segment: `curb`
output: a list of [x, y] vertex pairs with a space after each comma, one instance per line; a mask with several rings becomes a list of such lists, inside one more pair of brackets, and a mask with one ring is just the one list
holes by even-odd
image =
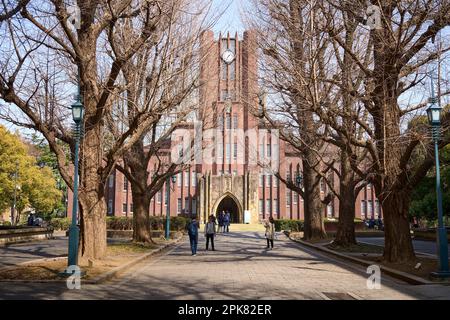
[[[416, 276], [400, 271], [395, 270], [391, 268], [379, 265], [380, 269], [387, 274], [393, 277], [404, 281], [410, 284], [417, 285], [422, 285], [441, 284], [448, 285], [448, 282], [441, 282], [426, 280]], [[335, 251], [300, 240], [294, 239], [289, 236], [287, 236], [291, 241], [295, 242], [313, 249], [331, 254], [338, 257], [367, 267], [373, 264], [364, 260], [346, 255]]]
[[[182, 240], [184, 236], [182, 236], [173, 242], [162, 246], [149, 252], [144, 254], [129, 262], [121, 266], [115, 268], [109, 271], [103, 275], [97, 277], [93, 279], [86, 279], [88, 280], [81, 279], [82, 283], [87, 284], [99, 284], [111, 279], [115, 277], [126, 269], [131, 267], [137, 264], [153, 255], [162, 251], [172, 246], [177, 244]], [[66, 283], [68, 279], [52, 279], [42, 280], [20, 279], [5, 279], [0, 281], [0, 283]], [[51, 258], [39, 259], [33, 261], [35, 262], [45, 260], [55, 260], [64, 259], [68, 257], [57, 257], [55, 258]]]

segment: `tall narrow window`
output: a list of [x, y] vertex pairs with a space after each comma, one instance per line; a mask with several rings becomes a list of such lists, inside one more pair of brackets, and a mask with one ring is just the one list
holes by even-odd
[[195, 214], [197, 212], [196, 199], [192, 199], [192, 208], [191, 212], [192, 210], [191, 214]]
[[128, 190], [128, 181], [126, 177], [124, 176], [123, 190], [126, 191]]
[[233, 150], [234, 148], [233, 155], [234, 159], [237, 159], [237, 150], [238, 150], [237, 146], [238, 146], [237, 142], [234, 143], [234, 147]]
[[221, 73], [222, 77], [221, 78], [222, 80], [226, 80], [227, 78], [227, 65], [222, 59], [221, 62], [221, 66], [222, 68]]
[[230, 78], [230, 80], [235, 80], [236, 69], [236, 65], [234, 60], [229, 66]]
[[361, 200], [361, 216], [362, 218], [366, 218], [366, 202], [365, 200]]
[[267, 145], [267, 157], [269, 157], [270, 159], [271, 155], [271, 145], [269, 142]]
[[223, 130], [224, 126], [224, 121], [223, 116], [221, 113], [218, 117], [218, 128], [221, 130]]
[[192, 171], [191, 180], [192, 180], [191, 183], [193, 187], [197, 186], [197, 176], [195, 171]]
[[177, 200], [177, 213], [180, 214], [182, 209], [182, 200], [183, 199], [179, 198]]
[[233, 116], [233, 128], [236, 129], [238, 128], [238, 115], [235, 113]]
[[230, 163], [231, 159], [231, 145], [232, 144], [228, 143], [226, 145], [226, 158]]
[[228, 130], [232, 129], [231, 118], [231, 114], [227, 113], [226, 116], [226, 125], [227, 129], [230, 129]]
[[108, 214], [111, 215], [112, 215], [113, 211], [113, 201], [114, 200], [110, 199], [108, 201]]
[[264, 210], [263, 212], [264, 206], [264, 201], [263, 199], [259, 199], [259, 214], [263, 214]]
[[109, 186], [111, 189], [114, 185], [114, 177], [115, 176], [111, 175], [109, 177]]
[[263, 187], [264, 183], [264, 174], [260, 173], [259, 178], [259, 187]]
[[271, 212], [271, 204], [272, 206], [271, 202], [271, 199], [266, 199], [266, 214], [270, 214]]
[[291, 204], [291, 190], [287, 190], [286, 193], [286, 205], [288, 208]]
[[189, 186], [189, 171], [185, 171], [184, 176], [184, 186], [187, 187]]

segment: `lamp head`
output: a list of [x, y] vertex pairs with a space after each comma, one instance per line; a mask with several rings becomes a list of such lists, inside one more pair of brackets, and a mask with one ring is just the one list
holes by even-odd
[[296, 181], [297, 186], [300, 186], [302, 182], [302, 177], [300, 174], [298, 176], [297, 174]]
[[81, 122], [84, 116], [84, 107], [80, 100], [79, 99], [71, 106], [72, 108], [72, 115], [74, 122], [79, 123]]
[[437, 105], [436, 104], [432, 104], [427, 108], [426, 112], [427, 111], [428, 120], [430, 125], [440, 125], [441, 121], [441, 113], [442, 109]]

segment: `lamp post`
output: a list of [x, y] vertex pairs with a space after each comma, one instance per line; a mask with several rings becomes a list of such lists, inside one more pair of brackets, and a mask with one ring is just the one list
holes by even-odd
[[442, 197], [440, 181], [440, 174], [439, 153], [438, 144], [440, 137], [441, 113], [442, 110], [440, 106], [436, 104], [437, 100], [434, 94], [433, 78], [431, 75], [431, 92], [430, 105], [427, 110], [428, 121], [432, 128], [432, 136], [434, 144], [435, 161], [436, 171], [436, 182], [437, 204], [438, 217], [437, 240], [437, 249], [439, 257], [439, 271], [432, 273], [432, 276], [443, 278], [450, 277], [448, 258], [448, 246], [446, 229], [443, 223], [443, 212]]
[[296, 177], [296, 185], [297, 187], [301, 187], [302, 181], [302, 177], [300, 173], [298, 173]]
[[14, 176], [14, 190], [13, 205], [11, 219], [11, 225], [15, 225], [16, 220], [17, 220], [15, 216], [16, 215], [16, 211], [17, 193], [17, 185], [18, 173], [19, 163], [17, 159], [15, 163], [16, 166]]
[[72, 116], [75, 123], [75, 128], [74, 132], [75, 140], [75, 148], [74, 171], [74, 179], [73, 200], [72, 219], [71, 224], [69, 228], [69, 241], [68, 266], [76, 266], [78, 261], [79, 228], [77, 224], [78, 198], [78, 174], [79, 152], [79, 148], [80, 140], [82, 136], [82, 131], [81, 127], [84, 114], [84, 107], [81, 101], [80, 90], [78, 86], [78, 93], [76, 102], [72, 106]]
[[166, 203], [167, 208], [166, 213], [166, 221], [165, 236], [166, 240], [169, 240], [170, 236], [170, 181], [171, 183], [171, 180], [174, 185], [176, 181], [176, 175], [171, 176], [173, 177], [168, 177], [166, 181], [166, 198], [167, 196]]

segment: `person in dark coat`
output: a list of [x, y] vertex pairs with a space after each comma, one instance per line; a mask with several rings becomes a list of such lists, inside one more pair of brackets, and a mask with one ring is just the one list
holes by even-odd
[[224, 232], [229, 232], [230, 218], [230, 214], [228, 211], [225, 213], [224, 220], [224, 230], [225, 228]]
[[192, 254], [192, 256], [196, 256], [198, 240], [198, 233], [199, 225], [197, 219], [196, 221], [196, 217], [193, 217], [187, 228], [189, 237]]

